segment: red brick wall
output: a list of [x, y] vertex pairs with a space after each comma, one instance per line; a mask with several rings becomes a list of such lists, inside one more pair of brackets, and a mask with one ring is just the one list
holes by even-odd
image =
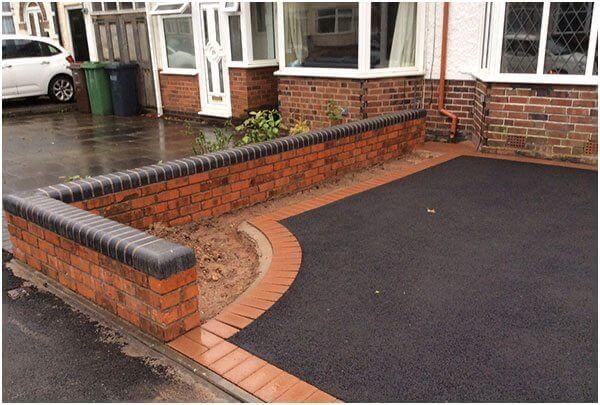
[[159, 280], [88, 248], [73, 242], [57, 234], [42, 228], [22, 218], [6, 213], [9, 231], [15, 257], [45, 275], [162, 341], [169, 341], [199, 325], [200, 319], [198, 308], [198, 289], [196, 281], [196, 270], [192, 268], [163, 280]]
[[[475, 88], [475, 80], [446, 80], [444, 108], [458, 116], [458, 125], [457, 130], [459, 135], [471, 136], [474, 132], [472, 111], [473, 111]], [[441, 136], [445, 137], [449, 136], [450, 130], [451, 119], [439, 113], [438, 108], [439, 84], [439, 80], [432, 80], [428, 79], [424, 81], [424, 107], [427, 111], [427, 133], [436, 136]]]
[[287, 123], [300, 119], [309, 120], [312, 129], [324, 128], [332, 125], [326, 113], [328, 100], [334, 100], [338, 106], [348, 110], [348, 115], [344, 118], [343, 122], [359, 120], [363, 118], [362, 107], [363, 82], [361, 80], [347, 79], [313, 78], [288, 76], [279, 78], [278, 90], [280, 111]]
[[502, 153], [517, 153], [535, 157], [559, 159], [594, 163], [597, 159], [598, 127], [598, 95], [596, 86], [544, 85], [522, 85], [494, 83], [490, 84], [480, 83], [481, 93], [486, 95], [486, 102], [482, 109], [484, 128], [483, 134], [487, 141], [482, 149], [487, 152]]
[[160, 73], [159, 77], [162, 102], [165, 113], [182, 114], [196, 114], [201, 110], [200, 101], [199, 79], [197, 75], [177, 75]]
[[363, 117], [368, 118], [375, 117], [383, 114], [395, 112], [407, 109], [411, 109], [420, 108], [422, 103], [423, 77], [395, 77], [393, 78], [384, 78], [364, 80], [363, 89]]
[[277, 107], [277, 78], [272, 74], [278, 67], [264, 67], [260, 68], [229, 68], [232, 111], [233, 118], [241, 119], [246, 117], [250, 111]]
[[396, 157], [412, 149], [425, 138], [423, 118], [352, 136], [217, 169], [79, 202], [76, 206], [122, 223], [141, 229], [147, 228], [150, 224], [160, 222], [172, 225], [182, 224], [204, 218], [217, 216], [235, 209], [265, 201], [275, 196], [287, 194], [304, 189], [328, 179]]

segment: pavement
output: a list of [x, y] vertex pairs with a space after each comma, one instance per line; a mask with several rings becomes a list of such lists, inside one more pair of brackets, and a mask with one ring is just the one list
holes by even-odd
[[[189, 130], [182, 121], [151, 118], [140, 116], [132, 117], [96, 116], [74, 112], [12, 117], [3, 117], [2, 123], [3, 159], [2, 194], [7, 194], [64, 182], [71, 176], [93, 176], [125, 169], [129, 169], [172, 159], [193, 155], [192, 145], [194, 133], [201, 129], [205, 130], [209, 136], [212, 128], [198, 123], [192, 123]], [[10, 246], [3, 220], [3, 247]]]
[[345, 402], [598, 402], [597, 172], [477, 157], [461, 157], [390, 183], [284, 220], [282, 224], [297, 238], [302, 250], [302, 263], [296, 279], [285, 295], [260, 317], [227, 340], [232, 343]]
[[185, 368], [127, 336], [121, 334], [67, 304], [51, 294], [14, 275], [8, 263], [8, 270], [3, 261], [3, 323], [3, 362], [2, 371], [3, 385], [2, 402], [236, 402], [234, 398], [226, 394]]
[[61, 113], [73, 111], [77, 111], [77, 106], [75, 102], [63, 103], [55, 103], [47, 97], [42, 96], [42, 97], [21, 98], [2, 101], [2, 118], [21, 116], [29, 116], [41, 114]]
[[[3, 401], [18, 402], [140, 402], [155, 401], [230, 402], [234, 399], [185, 368], [131, 338], [103, 325], [89, 315], [71, 307], [53, 295], [30, 285], [7, 269], [3, 259], [3, 397]], [[96, 117], [75, 112], [3, 117], [3, 194], [64, 182], [67, 176], [79, 175], [83, 177], [155, 163], [159, 161], [192, 155], [192, 139], [183, 122], [143, 117]], [[3, 254], [10, 245], [3, 220]], [[200, 126], [193, 124], [193, 131]]]

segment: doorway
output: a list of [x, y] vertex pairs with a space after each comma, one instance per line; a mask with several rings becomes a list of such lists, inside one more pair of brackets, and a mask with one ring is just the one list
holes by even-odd
[[79, 62], [89, 61], [89, 53], [88, 42], [84, 18], [84, 17], [81, 7], [76, 9], [68, 9], [67, 11], [73, 51], [75, 60]]
[[39, 6], [35, 5], [37, 6], [32, 7], [28, 7], [26, 11], [26, 21], [27, 29], [28, 33], [32, 36], [44, 36], [48, 37], [49, 36], [48, 32], [44, 28], [42, 12]]
[[200, 60], [200, 77], [202, 114], [223, 117], [231, 117], [231, 102], [230, 97], [229, 74], [227, 63], [226, 50], [228, 45], [227, 30], [222, 28], [227, 26], [224, 15], [220, 10], [220, 3], [200, 3], [201, 45]]

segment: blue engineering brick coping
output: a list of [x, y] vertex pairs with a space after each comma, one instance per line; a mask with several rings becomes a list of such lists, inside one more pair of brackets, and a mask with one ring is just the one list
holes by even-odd
[[425, 109], [404, 111], [340, 125], [295, 136], [290, 136], [264, 142], [202, 155], [189, 157], [134, 169], [126, 170], [46, 187], [27, 192], [3, 196], [3, 204], [6, 211], [127, 265], [158, 279], [163, 279], [192, 267], [196, 262], [193, 250], [150, 235], [131, 227], [72, 206], [68, 204], [143, 186], [220, 168], [288, 151], [294, 150], [426, 117]]

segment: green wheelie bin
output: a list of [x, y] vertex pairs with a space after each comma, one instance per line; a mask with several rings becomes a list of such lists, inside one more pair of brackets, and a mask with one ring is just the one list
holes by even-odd
[[111, 115], [113, 112], [112, 98], [111, 93], [108, 73], [105, 69], [105, 66], [109, 63], [99, 62], [85, 62], [80, 65], [85, 71], [88, 92], [92, 114], [97, 115]]

